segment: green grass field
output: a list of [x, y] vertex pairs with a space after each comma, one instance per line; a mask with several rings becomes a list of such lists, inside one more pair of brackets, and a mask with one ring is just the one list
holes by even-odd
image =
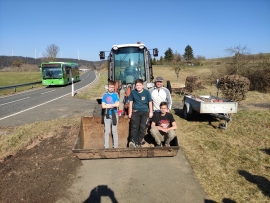
[[[207, 195], [207, 199], [217, 202], [270, 202], [270, 110], [266, 108], [256, 108], [250, 103], [269, 103], [270, 99], [270, 94], [267, 94], [250, 91], [241, 105], [248, 108], [239, 109], [237, 113], [233, 115], [233, 119], [229, 124], [227, 130], [222, 130], [218, 128], [219, 120], [203, 115], [197, 115], [190, 122], [182, 118], [182, 109], [175, 111], [174, 116], [178, 125], [177, 134], [180, 146], [187, 158], [195, 174]], [[55, 126], [56, 121], [58, 127], [68, 122], [73, 126], [77, 126], [80, 118], [68, 118], [54, 121], [39, 122], [14, 128], [6, 128], [1, 130], [7, 132], [8, 136], [0, 135], [0, 159], [10, 154], [14, 154], [18, 150], [34, 140], [37, 135], [42, 134], [46, 128], [47, 135], [61, 133], [61, 128], [51, 128], [47, 126]], [[190, 67], [180, 72], [180, 79], [178, 82], [174, 71], [168, 66], [154, 66], [154, 77], [162, 75], [165, 80], [170, 80], [173, 86], [177, 86], [184, 83], [186, 76], [193, 75], [199, 76], [202, 80], [205, 89], [196, 91], [195, 94], [216, 94], [215, 85], [210, 85], [206, 80], [211, 71], [211, 67]], [[100, 98], [103, 92], [105, 92], [104, 85], [106, 84], [107, 74], [107, 70], [103, 70], [98, 73], [99, 79], [92, 85], [79, 92], [75, 97], [88, 100]], [[172, 96], [174, 102], [182, 102], [184, 96], [173, 93]]]
[[[29, 83], [34, 82], [41, 81], [41, 73], [39, 72], [0, 72], [0, 87], [3, 86], [7, 86], [19, 84]], [[0, 96], [12, 94], [14, 94], [14, 88], [10, 89], [2, 90], [0, 90]], [[27, 90], [32, 89], [32, 87], [32, 86], [26, 86], [22, 87], [16, 88], [16, 92], [19, 92]], [[40, 87], [43, 85], [41, 84], [36, 84], [38, 85], [34, 85], [33, 87]]]
[[16, 84], [20, 84], [34, 82], [41, 81], [41, 73], [39, 72], [0, 72], [0, 86], [7, 86]]

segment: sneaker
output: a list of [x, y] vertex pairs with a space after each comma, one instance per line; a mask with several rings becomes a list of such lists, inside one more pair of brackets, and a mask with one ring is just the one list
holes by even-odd
[[162, 144], [156, 144], [156, 147], [162, 147]]
[[135, 144], [136, 143], [130, 142], [129, 143], [129, 148], [135, 148], [136, 147]]
[[165, 147], [170, 147], [170, 144], [165, 143]]
[[138, 143], [134, 146], [137, 147], [141, 147], [141, 143]]

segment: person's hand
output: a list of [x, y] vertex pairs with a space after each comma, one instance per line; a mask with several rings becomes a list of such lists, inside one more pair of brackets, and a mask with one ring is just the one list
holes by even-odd
[[129, 113], [128, 117], [131, 118], [132, 114], [133, 113]]
[[168, 130], [163, 128], [162, 127], [162, 131], [166, 133], [168, 132]]
[[152, 118], [153, 117], [153, 113], [151, 112], [149, 112], [149, 118]]

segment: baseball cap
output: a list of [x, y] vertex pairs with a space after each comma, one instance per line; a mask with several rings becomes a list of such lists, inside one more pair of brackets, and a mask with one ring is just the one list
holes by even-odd
[[162, 82], [163, 81], [163, 77], [162, 76], [158, 76], [156, 79], [156, 81], [161, 81]]

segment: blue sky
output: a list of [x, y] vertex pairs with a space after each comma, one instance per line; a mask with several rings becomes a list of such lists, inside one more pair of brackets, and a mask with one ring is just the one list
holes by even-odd
[[114, 44], [128, 44], [140, 41], [150, 48], [159, 48], [159, 57], [164, 56], [164, 52], [169, 48], [183, 55], [186, 46], [190, 45], [193, 50], [194, 56], [200, 55], [209, 58], [223, 57], [228, 55], [225, 49], [240, 45], [247, 46], [251, 54], [264, 53], [270, 53], [270, 0], [149, 0], [105, 0], [101, 1], [91, 0], [0, 0], [0, 55], [14, 56], [35, 57], [42, 56], [48, 45], [55, 44], [61, 49], [57, 57], [70, 58], [76, 58], [93, 61], [99, 61], [99, 51], [109, 51]]

